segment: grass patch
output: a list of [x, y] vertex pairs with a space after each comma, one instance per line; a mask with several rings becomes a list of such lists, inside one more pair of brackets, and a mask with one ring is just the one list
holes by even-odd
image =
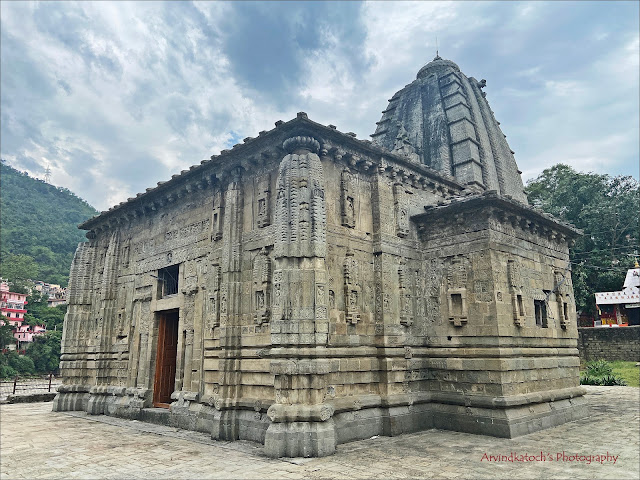
[[625, 385], [635, 387], [640, 387], [640, 367], [636, 367], [636, 362], [624, 361], [614, 361], [608, 362], [604, 360], [594, 360], [580, 365], [580, 383], [584, 385]]
[[613, 361], [608, 363], [612, 366], [613, 374], [621, 378], [626, 382], [628, 386], [640, 387], [640, 367], [636, 366], [636, 362], [622, 361]]

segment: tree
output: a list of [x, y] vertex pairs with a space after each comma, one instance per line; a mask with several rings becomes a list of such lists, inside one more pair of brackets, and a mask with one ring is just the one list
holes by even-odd
[[36, 373], [35, 365], [32, 359], [24, 355], [19, 355], [15, 352], [11, 351], [13, 352], [9, 352], [8, 358], [8, 362], [9, 366], [13, 368], [18, 374], [23, 375], [32, 375]]
[[0, 176], [2, 185], [0, 192], [0, 253], [2, 260], [11, 255], [24, 255], [33, 258], [38, 267], [38, 277], [31, 278], [66, 286], [72, 259], [78, 243], [86, 240], [82, 231], [76, 226], [99, 212], [65, 188], [56, 187], [15, 169], [2, 161], [0, 165]]
[[633, 264], [633, 257], [639, 250], [640, 237], [638, 211], [640, 196], [640, 183], [631, 176], [613, 176], [578, 172], [566, 165], [560, 164], [543, 171], [537, 178], [527, 183], [526, 192], [530, 203], [559, 218], [575, 225], [584, 233], [570, 250], [570, 260], [572, 264], [572, 276], [577, 309], [591, 314], [595, 313], [594, 293], [598, 291], [613, 291], [621, 289], [626, 272]]
[[3, 256], [0, 265], [0, 276], [7, 279], [11, 285], [13, 291], [20, 293], [26, 293], [27, 282], [28, 280], [37, 278], [39, 270], [37, 264], [32, 257], [22, 254], [12, 255]]
[[46, 334], [34, 337], [34, 341], [27, 349], [25, 355], [34, 363], [34, 370], [40, 373], [46, 373], [58, 370], [60, 358], [61, 343], [62, 331], [49, 331]]
[[0, 325], [0, 349], [3, 349], [9, 345], [15, 343], [15, 339], [13, 335], [13, 327], [11, 327], [7, 318], [1, 315], [0, 318], [4, 323], [4, 325]]

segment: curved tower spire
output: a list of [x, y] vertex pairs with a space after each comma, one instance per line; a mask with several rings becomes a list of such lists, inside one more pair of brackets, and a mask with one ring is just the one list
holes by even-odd
[[472, 77], [466, 77], [455, 63], [437, 56], [419, 70], [416, 80], [392, 96], [372, 138], [375, 143], [393, 152], [417, 161], [454, 178], [464, 184], [470, 184], [482, 189], [495, 190], [504, 195], [509, 195], [522, 202], [527, 203], [522, 181], [514, 156], [482, 91], [486, 84], [485, 80], [478, 81]]

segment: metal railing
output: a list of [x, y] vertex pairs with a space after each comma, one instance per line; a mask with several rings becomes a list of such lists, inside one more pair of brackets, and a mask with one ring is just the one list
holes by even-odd
[[36, 376], [17, 376], [10, 380], [5, 379], [0, 381], [0, 400], [4, 400], [10, 395], [26, 395], [49, 392], [55, 392], [62, 382], [61, 378], [57, 378], [50, 372], [49, 374]]

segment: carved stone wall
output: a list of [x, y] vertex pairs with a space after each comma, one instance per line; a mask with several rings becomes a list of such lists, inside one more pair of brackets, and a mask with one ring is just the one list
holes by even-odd
[[[515, 436], [539, 428], [539, 417], [528, 409], [545, 408], [544, 421], [555, 425], [580, 412], [577, 372], [575, 308], [572, 296], [567, 244], [572, 230], [527, 207], [494, 193], [480, 194], [411, 160], [424, 154], [402, 130], [395, 136], [395, 154], [300, 117], [223, 154], [223, 160], [208, 161], [87, 223], [89, 242], [79, 245], [72, 267], [61, 366], [65, 382], [53, 408], [144, 419], [152, 405], [157, 368], [159, 324], [163, 315], [178, 313], [176, 371], [168, 419], [171, 425], [210, 433], [213, 438], [227, 440], [247, 439], [263, 443], [270, 456], [330, 455], [337, 444], [374, 435], [394, 435], [435, 426], [502, 436]], [[164, 295], [166, 271], [177, 275], [177, 291]], [[546, 325], [535, 323], [541, 305], [545, 305]]]

